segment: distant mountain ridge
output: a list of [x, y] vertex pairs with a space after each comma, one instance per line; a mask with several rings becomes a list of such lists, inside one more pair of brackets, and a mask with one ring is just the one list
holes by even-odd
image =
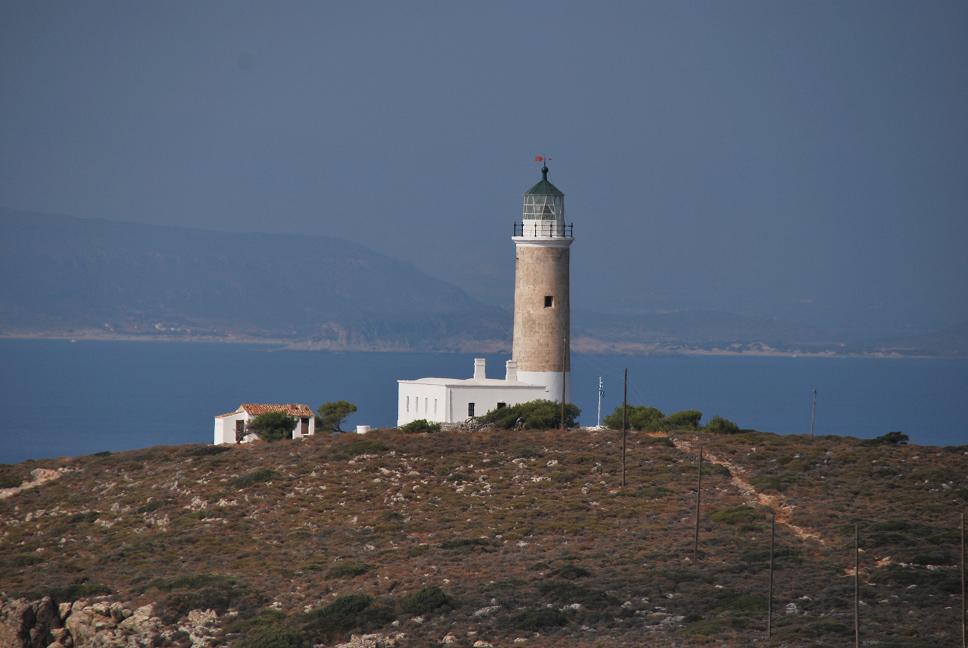
[[199, 338], [239, 338], [291, 340], [319, 348], [405, 350], [491, 349], [509, 345], [511, 317], [505, 310], [478, 302], [456, 286], [421, 272], [407, 263], [376, 253], [357, 243], [328, 237], [254, 233], [232, 233], [37, 214], [0, 208], [0, 333], [92, 333]]
[[[330, 237], [261, 233], [235, 233], [30, 213], [0, 207], [0, 336], [85, 337], [274, 342], [312, 350], [510, 352], [512, 316], [506, 309], [477, 300], [460, 287], [354, 242]], [[873, 341], [852, 339], [796, 322], [711, 310], [600, 313], [576, 308], [572, 314], [572, 348], [578, 352], [648, 354], [656, 353], [865, 354], [968, 356], [968, 322], [935, 334]]]

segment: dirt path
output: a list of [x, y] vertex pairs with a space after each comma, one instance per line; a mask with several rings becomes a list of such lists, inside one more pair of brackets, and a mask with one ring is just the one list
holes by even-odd
[[46, 483], [59, 478], [63, 474], [59, 471], [50, 469], [38, 468], [31, 471], [30, 476], [30, 480], [24, 482], [19, 486], [10, 488], [0, 489], [0, 499], [6, 499], [23, 491], [40, 486]]
[[[795, 506], [786, 502], [785, 498], [781, 494], [771, 495], [762, 493], [756, 490], [751, 483], [744, 478], [746, 471], [741, 467], [725, 459], [721, 459], [707, 449], [703, 449], [703, 456], [704, 460], [723, 466], [729, 470], [731, 483], [741, 492], [749, 504], [757, 504], [768, 507], [775, 513], [777, 523], [786, 527], [795, 535], [802, 540], [816, 542], [823, 546], [827, 545], [826, 541], [817, 530], [793, 524], [791, 520]], [[684, 452], [692, 453], [696, 452], [690, 442], [684, 440], [671, 437], [664, 433], [654, 433], [671, 439], [676, 448]]]

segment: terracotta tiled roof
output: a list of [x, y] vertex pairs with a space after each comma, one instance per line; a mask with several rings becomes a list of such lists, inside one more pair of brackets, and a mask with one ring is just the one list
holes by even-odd
[[314, 415], [312, 410], [305, 404], [292, 403], [282, 404], [252, 403], [243, 403], [237, 410], [224, 414], [218, 415], [217, 418], [229, 416], [238, 413], [241, 409], [251, 416], [256, 416], [270, 412], [282, 412], [290, 416], [297, 417], [310, 417]]

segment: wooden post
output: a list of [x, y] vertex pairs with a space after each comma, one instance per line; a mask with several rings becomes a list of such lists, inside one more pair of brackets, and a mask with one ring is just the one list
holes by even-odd
[[768, 602], [767, 637], [768, 641], [772, 635], [772, 610], [774, 582], [774, 560], [775, 538], [775, 526], [776, 516], [775, 511], [772, 511], [771, 524], [770, 549], [769, 560], [769, 579]]
[[628, 369], [625, 367], [624, 374], [623, 405], [622, 447], [622, 487], [625, 488], [626, 484], [626, 443], [628, 424], [628, 406], [627, 402], [628, 380]]
[[701, 445], [699, 451], [699, 455], [697, 477], [696, 507], [695, 514], [694, 545], [694, 560], [698, 562], [698, 547], [699, 531], [700, 515], [702, 472], [703, 449]]
[[854, 647], [859, 648], [860, 644], [859, 635], [860, 637], [859, 628], [859, 524], [855, 524], [855, 532], [854, 537], [855, 541], [854, 562], [855, 571], [854, 578]]
[[961, 642], [962, 648], [966, 648], [966, 610], [968, 610], [968, 604], [966, 604], [966, 519], [965, 512], [961, 512], [961, 535], [960, 558], [961, 596]]

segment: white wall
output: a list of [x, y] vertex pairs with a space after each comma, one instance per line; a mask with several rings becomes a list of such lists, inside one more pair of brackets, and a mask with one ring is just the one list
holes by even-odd
[[398, 393], [398, 409], [397, 426], [404, 425], [415, 420], [424, 419], [434, 422], [450, 422], [446, 417], [446, 386], [440, 385], [399, 382]]
[[[546, 395], [541, 398], [557, 402], [561, 402], [562, 372], [541, 372], [523, 371], [519, 369], [518, 374], [519, 381], [532, 384], [544, 386], [547, 390]], [[566, 402], [571, 402], [571, 376], [569, 371], [565, 373]]]
[[508, 406], [539, 399], [548, 399], [545, 389], [539, 386], [524, 388], [510, 388], [475, 386], [450, 386], [450, 406], [449, 410], [450, 422], [462, 422], [468, 418], [468, 403], [475, 403], [475, 417], [479, 417], [497, 408], [498, 402], [503, 402]]

